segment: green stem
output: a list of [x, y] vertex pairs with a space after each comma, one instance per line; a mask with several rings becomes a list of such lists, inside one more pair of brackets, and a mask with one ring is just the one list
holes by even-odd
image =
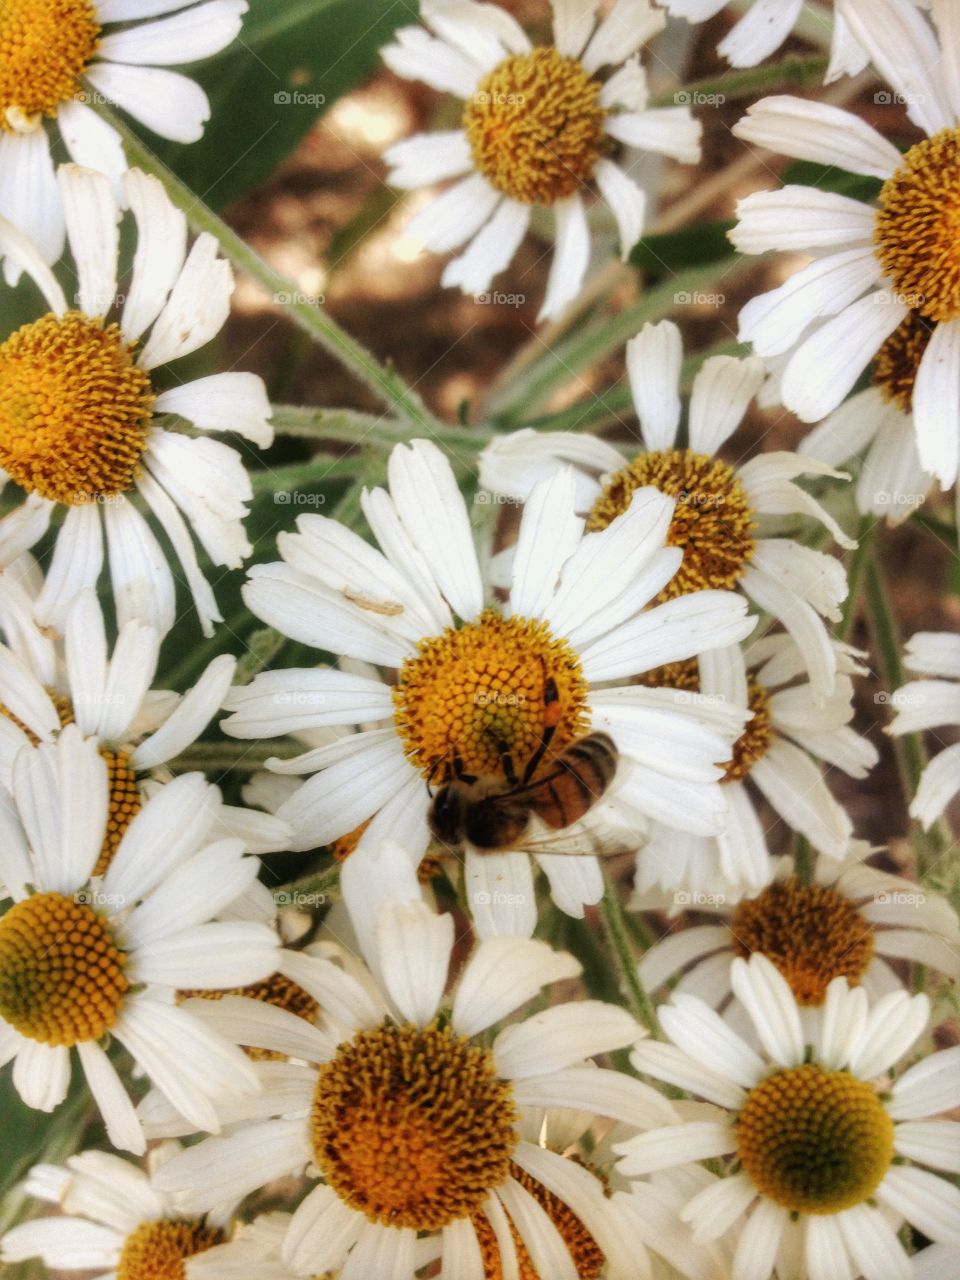
[[286, 503], [290, 494], [301, 488], [306, 489], [333, 480], [356, 480], [360, 467], [357, 454], [346, 456], [336, 456], [319, 452], [312, 455], [308, 461], [263, 468], [249, 473], [254, 496], [266, 494], [287, 495], [278, 499], [281, 505]]
[[[274, 407], [272, 424], [277, 435], [321, 441], [333, 441], [355, 445], [368, 444], [389, 448], [410, 439], [409, 425], [387, 417], [360, 413], [342, 409], [332, 410], [280, 405]], [[447, 445], [480, 451], [488, 442], [491, 432], [478, 428], [466, 428], [439, 424], [434, 433]]]
[[261, 285], [276, 305], [286, 311], [297, 325], [332, 354], [387, 405], [394, 409], [412, 424], [432, 430], [442, 426], [429, 412], [418, 395], [390, 368], [382, 364], [320, 308], [304, 296], [295, 284], [269, 265], [166, 166], [118, 115], [104, 105], [99, 110], [122, 137], [129, 165], [159, 177], [172, 201], [184, 211], [194, 231], [213, 235], [232, 262]]
[[[865, 590], [872, 634], [879, 663], [880, 673], [887, 692], [896, 691], [906, 682], [906, 675], [901, 656], [901, 638], [889, 601], [884, 581], [875, 560], [871, 560], [866, 571]], [[920, 736], [915, 733], [892, 737], [904, 793], [908, 800], [914, 795], [926, 761], [926, 755]]]
[[339, 895], [340, 863], [336, 863], [322, 872], [313, 874], [294, 881], [274, 892], [274, 900], [278, 906], [309, 906], [324, 905], [328, 898]]
[[872, 552], [876, 523], [873, 517], [863, 516], [861, 520], [858, 535], [858, 544], [848, 564], [848, 593], [843, 610], [843, 615], [836, 632], [837, 638], [848, 643], [857, 619], [864, 576]]
[[810, 85], [820, 85], [829, 63], [829, 57], [821, 55], [806, 56], [790, 55], [771, 65], [755, 67], [740, 70], [730, 70], [721, 75], [685, 84], [677, 90], [657, 95], [651, 99], [650, 107], [714, 105], [763, 93], [773, 89], [798, 88]]
[[802, 836], [797, 836], [794, 858], [796, 875], [799, 882], [804, 885], [808, 885], [813, 882], [814, 856], [812, 848], [808, 840]]
[[623, 904], [616, 887], [605, 872], [605, 892], [600, 904], [600, 912], [609, 946], [617, 963], [617, 967], [633, 1013], [653, 1035], [659, 1035], [659, 1025], [654, 1006], [639, 977], [636, 960], [633, 954]]
[[282, 742], [239, 741], [218, 743], [202, 742], [195, 743], [171, 763], [171, 767], [178, 773], [196, 770], [211, 773], [224, 773], [234, 770], [246, 773], [261, 770], [269, 758], [289, 759], [301, 753], [303, 747], [294, 745], [285, 746]]

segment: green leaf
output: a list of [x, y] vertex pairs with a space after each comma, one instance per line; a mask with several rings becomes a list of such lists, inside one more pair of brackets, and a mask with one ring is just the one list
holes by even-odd
[[676, 231], [646, 236], [632, 250], [629, 257], [630, 263], [655, 277], [681, 269], [710, 263], [729, 256], [732, 250], [727, 235], [734, 225], [733, 220], [717, 220]]
[[418, 19], [413, 0], [387, 5], [381, 0], [251, 0], [239, 38], [221, 54], [185, 71], [205, 89], [211, 102], [211, 115], [202, 140], [192, 145], [178, 145], [146, 135], [152, 149], [209, 205], [219, 208], [246, 193], [270, 175], [326, 110], [374, 69], [378, 53], [399, 26]]
[[782, 179], [785, 186], [793, 184], [817, 187], [818, 189], [843, 195], [855, 200], [871, 202], [878, 196], [882, 183], [878, 178], [853, 174], [834, 166], [826, 166], [799, 160], [791, 163], [783, 172]]

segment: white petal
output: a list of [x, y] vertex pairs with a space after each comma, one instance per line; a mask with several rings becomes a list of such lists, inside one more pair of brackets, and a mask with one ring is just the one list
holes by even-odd
[[472, 168], [472, 153], [464, 131], [457, 129], [416, 135], [393, 144], [384, 154], [384, 160], [390, 168], [386, 179], [391, 185], [405, 189], [414, 189], [451, 178], [461, 176]]
[[732, 962], [731, 981], [734, 992], [747, 1009], [762, 1044], [769, 1055], [779, 1064], [786, 1067], [795, 1067], [804, 1060], [805, 1047], [799, 1012], [790, 986], [772, 963], [763, 954], [754, 954], [748, 962], [738, 958]]
[[690, 1121], [686, 1123], [652, 1130], [617, 1144], [613, 1149], [622, 1156], [617, 1170], [628, 1178], [698, 1160], [712, 1158], [728, 1154], [736, 1149], [736, 1133], [731, 1125], [715, 1121]]
[[789, 35], [802, 8], [802, 0], [754, 0], [747, 12], [727, 34], [717, 47], [717, 51], [735, 67], [751, 67], [762, 61], [780, 47]]
[[91, 1040], [76, 1044], [81, 1064], [90, 1090], [96, 1101], [105, 1124], [109, 1141], [119, 1149], [141, 1155], [146, 1151], [146, 1141], [134, 1107], [115, 1069], [100, 1046]]
[[482, 295], [489, 287], [493, 279], [510, 264], [529, 227], [531, 207], [505, 198], [487, 223], [476, 234], [463, 254], [446, 265], [440, 282], [446, 287], [459, 287], [465, 294]]
[[626, 145], [644, 151], [667, 155], [683, 163], [694, 164], [700, 162], [702, 125], [686, 105], [615, 114], [606, 122], [606, 133]]
[[737, 202], [738, 222], [728, 238], [741, 253], [758, 254], [771, 250], [806, 251], [831, 247], [844, 248], [872, 243], [875, 214], [871, 207], [848, 197], [816, 188], [793, 185], [774, 191], [755, 192]]
[[95, 589], [103, 561], [102, 537], [98, 504], [93, 501], [70, 507], [57, 534], [54, 555], [47, 571], [44, 586], [35, 604], [35, 616], [39, 623], [62, 633], [69, 607], [78, 592], [85, 589]]
[[699, 453], [714, 454], [738, 427], [751, 401], [755, 397], [763, 383], [766, 373], [762, 361], [754, 358], [746, 359], [718, 356], [707, 358], [694, 380], [689, 409], [689, 431], [690, 447]]
[[618, 225], [621, 259], [626, 262], [631, 250], [641, 238], [644, 226], [646, 209], [646, 192], [617, 164], [604, 158], [597, 163], [594, 177], [601, 195], [613, 213]]
[[921, 359], [914, 387], [912, 403], [920, 462], [924, 470], [936, 475], [945, 489], [955, 482], [960, 464], [960, 321], [953, 320], [937, 324]]
[[205, 93], [194, 81], [179, 73], [155, 67], [129, 66], [118, 63], [97, 62], [86, 68], [85, 77], [111, 104], [116, 104], [155, 134], [179, 143], [191, 143], [199, 140], [210, 114], [210, 105]]
[[104, 317], [115, 303], [120, 211], [116, 203], [108, 180], [101, 174], [73, 165], [61, 165], [57, 175], [63, 203], [67, 235], [77, 272], [78, 285], [77, 300], [80, 310], [89, 316]]
[[135, 749], [132, 759], [135, 768], [143, 770], [150, 769], [176, 757], [199, 737], [223, 702], [236, 668], [236, 661], [231, 655], [221, 655], [209, 664], [196, 683], [186, 693], [161, 727]]
[[741, 1280], [767, 1280], [772, 1271], [784, 1230], [789, 1220], [786, 1210], [771, 1201], [759, 1199], [739, 1237], [733, 1261], [733, 1273]]
[[12, 1079], [15, 1088], [26, 1105], [44, 1112], [52, 1112], [65, 1098], [69, 1087], [71, 1070], [69, 1050], [65, 1046], [52, 1047], [32, 1041], [22, 1043], [14, 1062]]
[[546, 944], [535, 939], [495, 937], [484, 939], [473, 953], [459, 983], [454, 1003], [452, 1024], [460, 1035], [473, 1036], [513, 1013], [547, 985], [579, 974], [581, 966], [570, 954], [554, 951]]
[[240, 30], [242, 17], [247, 7], [246, 0], [210, 0], [204, 4], [192, 4], [187, 9], [161, 21], [141, 23], [103, 36], [98, 47], [98, 56], [113, 62], [127, 63], [139, 66], [168, 65], [198, 61], [216, 54], [232, 42]]
[[[153, 627], [163, 636], [173, 625], [176, 614], [174, 581], [163, 550], [143, 516], [126, 498], [104, 505], [111, 582], [118, 622], [122, 626], [138, 618]], [[138, 480], [138, 489], [150, 501], [158, 487], [148, 474], [142, 473]], [[213, 616], [220, 618], [215, 606]], [[169, 502], [160, 490], [163, 501]]]
[[124, 174], [124, 189], [137, 225], [137, 241], [128, 296], [123, 309], [121, 324], [124, 339], [128, 342], [138, 340], [159, 314], [182, 269], [186, 253], [187, 225], [185, 213], [173, 205], [158, 179], [135, 169]]
[[887, 1109], [895, 1120], [925, 1118], [960, 1106], [960, 1045], [923, 1058], [897, 1080], [892, 1089], [893, 1100]]
[[871, 1079], [886, 1071], [908, 1051], [926, 1027], [930, 1013], [929, 999], [922, 995], [911, 997], [902, 990], [882, 998], [871, 1008], [862, 1037], [850, 1056], [849, 1069], [862, 1079]]
[[889, 1169], [877, 1191], [878, 1198], [903, 1216], [915, 1227], [932, 1240], [960, 1248], [960, 1190], [945, 1179], [921, 1169], [909, 1166], [894, 1166]]
[[665, 450], [673, 446], [680, 418], [679, 379], [682, 356], [682, 341], [679, 329], [672, 321], [662, 321], [656, 324], [647, 323], [638, 335], [627, 343], [626, 354], [631, 391], [647, 447], [652, 450]]
[[481, 229], [494, 212], [503, 197], [480, 173], [474, 173], [458, 182], [417, 213], [406, 226], [404, 233], [434, 253], [446, 253], [464, 244]]
[[436, 1013], [445, 990], [454, 940], [453, 918], [449, 915], [437, 915], [422, 903], [389, 904], [381, 911], [377, 924], [377, 944], [387, 989], [397, 1008], [406, 1020], [422, 1027], [429, 1023]]
[[556, 242], [544, 300], [537, 318], [541, 321], [551, 319], [561, 314], [580, 291], [589, 264], [591, 241], [583, 200], [578, 193], [555, 202]]
[[484, 939], [498, 936], [524, 938], [533, 935], [537, 920], [537, 902], [529, 856], [522, 852], [477, 852], [468, 846], [464, 861], [464, 881], [467, 900], [478, 935]]
[[785, 95], [775, 95], [764, 99], [748, 108], [747, 113], [734, 127], [735, 135], [760, 147], [799, 159], [836, 166], [848, 172], [886, 179], [899, 167], [902, 157], [897, 149], [857, 115], [829, 104]]
[[641, 1031], [632, 1016], [624, 1010], [599, 1001], [588, 1001], [558, 1005], [507, 1028], [498, 1035], [493, 1047], [493, 1054], [499, 1075], [509, 1079], [545, 1074], [571, 1066], [591, 1056], [626, 1046], [636, 1039]]
[[273, 441], [273, 431], [269, 423], [272, 412], [262, 378], [251, 373], [227, 372], [201, 378], [163, 392], [154, 403], [154, 412], [178, 414], [202, 431], [232, 431], [262, 447], [268, 447]]
[[234, 280], [231, 264], [219, 257], [218, 243], [209, 233], [202, 233], [192, 246], [182, 270], [138, 357], [138, 365], [148, 370], [188, 354], [206, 345], [222, 328], [228, 315]]
[[12, 224], [17, 235], [0, 226], [0, 253], [7, 258], [5, 269], [8, 283], [14, 283], [24, 269], [35, 281], [54, 312], [61, 315], [66, 308], [61, 289], [45, 266], [58, 260], [64, 249], [64, 223], [60, 195], [55, 178], [46, 129], [42, 126], [24, 133], [0, 130], [0, 214]]

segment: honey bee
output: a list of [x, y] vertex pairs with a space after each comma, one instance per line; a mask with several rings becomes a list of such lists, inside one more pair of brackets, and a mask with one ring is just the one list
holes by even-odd
[[[456, 750], [452, 755], [452, 777], [432, 795], [428, 824], [435, 840], [448, 847], [468, 844], [480, 852], [539, 848], [543, 853], [574, 854], [622, 852], [622, 848], [606, 848], [596, 837], [572, 842], [563, 848], [548, 834], [564, 831], [581, 823], [609, 787], [617, 770], [619, 759], [615, 742], [604, 732], [593, 732], [572, 742], [560, 752], [547, 756], [560, 714], [556, 683], [547, 677], [544, 692], [544, 727], [538, 747], [519, 777], [507, 746], [500, 751], [504, 778], [481, 778], [466, 773]], [[547, 828], [546, 838], [537, 842], [533, 830]], [[535, 775], [546, 758], [548, 764], [539, 777]]]

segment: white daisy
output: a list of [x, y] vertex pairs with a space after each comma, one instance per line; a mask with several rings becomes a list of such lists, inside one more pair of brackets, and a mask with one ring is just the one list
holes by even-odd
[[[153, 1189], [148, 1173], [125, 1159], [101, 1151], [89, 1150], [67, 1158], [66, 1167], [39, 1165], [33, 1168], [24, 1183], [26, 1193], [59, 1206], [59, 1214], [36, 1218], [8, 1230], [0, 1242], [0, 1258], [9, 1264], [37, 1257], [46, 1267], [61, 1272], [97, 1272], [97, 1280], [114, 1280], [119, 1276], [130, 1280], [182, 1276], [185, 1259], [220, 1243], [223, 1235], [217, 1226], [198, 1218], [182, 1217], [170, 1198]], [[164, 1144], [150, 1152], [150, 1165], [155, 1169], [177, 1149], [174, 1144]]]
[[258, 923], [213, 921], [257, 879], [258, 859], [244, 856], [240, 840], [211, 840], [220, 805], [219, 792], [198, 774], [182, 775], [161, 789], [132, 820], [103, 877], [92, 874], [104, 844], [109, 794], [107, 769], [94, 740], [84, 741], [75, 725], [65, 728], [55, 744], [24, 748], [14, 761], [12, 799], [0, 795], [0, 879], [14, 902], [0, 920], [0, 1064], [13, 1060], [13, 1083], [26, 1105], [50, 1112], [66, 1097], [71, 1075], [70, 1049], [74, 1048], [115, 1147], [143, 1152], [143, 1132], [119, 1075], [101, 1043], [108, 1033], [128, 1051], [138, 1066], [197, 1129], [217, 1130], [214, 1099], [235, 1098], [257, 1089], [257, 1078], [243, 1052], [172, 1001], [177, 987], [211, 988], [256, 981], [275, 971], [278, 947], [273, 930]]
[[784, 96], [762, 99], [733, 130], [747, 141], [791, 156], [884, 180], [876, 205], [798, 185], [748, 196], [738, 204], [739, 221], [730, 239], [745, 254], [779, 250], [810, 252], [815, 259], [778, 288], [749, 302], [741, 314], [740, 334], [762, 356], [790, 353], [782, 381], [783, 402], [805, 422], [818, 422], [841, 403], [872, 359], [874, 381], [886, 399], [912, 412], [921, 466], [947, 487], [955, 481], [960, 463], [960, 262], [953, 213], [960, 195], [960, 11], [951, 0], [934, 0], [931, 20], [909, 0], [837, 0], [837, 8], [880, 72], [906, 104], [908, 116], [928, 136], [903, 154], [860, 118], [835, 106]]
[[[476, 295], [485, 291], [495, 276], [508, 266], [528, 229], [534, 208], [554, 208], [556, 224], [556, 247], [540, 319], [558, 315], [579, 292], [589, 262], [591, 242], [583, 194], [593, 183], [615, 216], [624, 260], [643, 232], [646, 197], [625, 166], [606, 154], [617, 144], [694, 163], [700, 158], [700, 126], [686, 105], [649, 110], [646, 75], [636, 55], [642, 44], [665, 26], [666, 16], [647, 0], [620, 0], [599, 20], [597, 0], [553, 0], [554, 45], [534, 47], [516, 20], [498, 6], [463, 0], [423, 0], [420, 12], [426, 27], [403, 27], [382, 54], [389, 68], [402, 77], [421, 81], [465, 100], [460, 128], [401, 140], [386, 152], [392, 185], [415, 190], [451, 178], [457, 182], [409, 222], [407, 232], [434, 253], [446, 253], [467, 244], [466, 250], [446, 266], [442, 283]], [[605, 80], [603, 68], [616, 68]]]
[[[156, 783], [171, 776], [164, 767], [194, 743], [221, 705], [235, 672], [236, 660], [227, 654], [214, 658], [184, 695], [153, 688], [162, 637], [149, 625], [132, 619], [122, 626], [110, 653], [102, 611], [92, 590], [81, 591], [68, 609], [63, 643], [35, 624], [34, 605], [43, 588], [43, 577], [28, 554], [0, 572], [0, 632], [8, 643], [0, 643], [0, 784], [9, 788], [14, 759], [23, 746], [55, 741], [65, 723], [76, 723], [85, 737], [95, 739], [108, 768], [110, 795], [106, 842], [97, 871], [102, 873], [128, 825]], [[287, 849], [290, 833], [286, 824], [272, 816], [245, 808], [223, 805], [218, 825], [222, 834], [242, 837], [249, 852], [261, 853]]]
[[775, 880], [759, 894], [734, 905], [707, 899], [693, 904], [698, 912], [717, 915], [716, 923], [703, 923], [669, 933], [643, 955], [638, 970], [646, 990], [656, 991], [669, 979], [684, 971], [676, 990], [692, 993], [717, 1008], [731, 997], [730, 958], [762, 953], [779, 968], [802, 1009], [821, 1007], [831, 980], [842, 975], [850, 985], [861, 985], [872, 1000], [904, 986], [887, 961], [906, 961], [930, 967], [954, 980], [960, 977], [960, 923], [948, 900], [923, 891], [917, 883], [864, 864], [861, 856], [869, 849], [859, 849], [842, 864], [820, 856], [815, 862], [811, 884], [800, 883], [791, 857], [777, 860]]
[[[152, 371], [205, 345], [221, 329], [229, 310], [234, 275], [209, 234], [200, 235], [187, 255], [187, 219], [170, 201], [158, 180], [133, 169], [122, 179], [137, 226], [137, 246], [129, 289], [116, 321], [106, 323], [116, 302], [120, 211], [105, 176], [74, 166], [62, 166], [58, 174], [78, 283], [77, 306], [72, 308], [33, 242], [0, 217], [0, 247], [34, 279], [49, 311], [0, 342], [0, 479], [23, 489], [25, 499], [0, 521], [0, 563], [7, 564], [39, 541], [58, 507], [66, 510], [36, 612], [39, 623], [62, 629], [70, 600], [81, 589], [95, 586], [103, 565], [103, 530], [106, 534], [113, 597], [121, 625], [136, 616], [166, 634], [175, 619], [175, 579], [161, 545], [131, 498], [134, 489], [163, 530], [190, 590], [206, 636], [222, 616], [198, 564], [193, 534], [213, 564], [238, 568], [251, 550], [242, 525], [252, 488], [239, 451], [210, 438], [208, 432], [230, 430], [264, 447], [272, 438], [265, 388], [256, 375], [231, 372], [212, 375], [158, 393], [151, 380]], [[176, 429], [176, 418], [191, 422], [196, 439]]]
[[860, 780], [878, 760], [876, 748], [849, 725], [854, 715], [852, 673], [863, 673], [852, 650], [834, 641], [838, 670], [833, 694], [825, 703], [816, 703], [804, 675], [804, 656], [787, 634], [775, 634], [755, 642], [744, 654], [737, 645], [702, 655], [700, 660], [672, 666], [643, 677], [644, 681], [688, 690], [712, 703], [749, 708], [752, 715], [735, 745], [721, 784], [727, 810], [722, 832], [715, 837], [676, 834], [655, 823], [650, 826], [648, 843], [637, 857], [637, 906], [650, 891], [673, 891], [672, 908], [721, 906], [758, 892], [773, 879], [775, 865], [769, 854], [766, 832], [751, 791], [754, 787], [781, 820], [832, 861], [843, 859], [850, 851], [854, 827], [826, 784], [824, 765]]
[[784, 1251], [797, 1231], [807, 1280], [911, 1280], [911, 1263], [896, 1233], [905, 1221], [936, 1242], [960, 1249], [960, 1189], [919, 1164], [951, 1174], [960, 1171], [960, 1125], [931, 1118], [960, 1105], [960, 1047], [926, 1056], [890, 1084], [890, 1072], [928, 1026], [929, 1000], [896, 990], [871, 1004], [862, 988], [849, 989], [843, 977], [831, 982], [811, 1047], [805, 1044], [800, 1013], [786, 980], [763, 955], [733, 961], [731, 982], [753, 1025], [760, 1050], [750, 1046], [706, 1002], [681, 994], [660, 1010], [661, 1024], [672, 1043], [641, 1042], [631, 1056], [640, 1072], [682, 1087], [714, 1105], [704, 1116], [637, 1136], [620, 1145], [622, 1173], [630, 1177], [695, 1160], [737, 1158], [728, 1175], [692, 1198], [680, 1215], [692, 1225], [694, 1240], [708, 1241], [739, 1230], [732, 1271], [738, 1280], [767, 1280], [776, 1266], [781, 1277], [798, 1275], [799, 1266], [787, 1267]]
[[832, 466], [841, 466], [863, 456], [855, 489], [856, 504], [861, 514], [871, 514], [894, 526], [904, 522], [922, 506], [936, 483], [935, 477], [922, 469], [918, 452], [916, 430], [912, 414], [905, 412], [894, 402], [887, 400], [879, 387], [871, 387], [852, 396], [809, 433], [800, 444], [798, 452]]
[[836, 653], [820, 617], [838, 622], [848, 583], [839, 561], [787, 537], [764, 535], [758, 519], [798, 514], [821, 522], [844, 548], [855, 546], [820, 504], [792, 481], [799, 475], [838, 476], [828, 465], [790, 452], [762, 453], [739, 467], [715, 456], [735, 431], [764, 380], [764, 366], [757, 358], [709, 357], [695, 378], [690, 401], [686, 448], [678, 447], [682, 412], [679, 389], [683, 342], [676, 324], [666, 321], [647, 325], [627, 346], [628, 371], [644, 449], [630, 458], [604, 442], [566, 433], [537, 433], [529, 429], [493, 440], [481, 458], [480, 483], [490, 490], [526, 500], [532, 481], [570, 461], [578, 471], [578, 509], [588, 513], [588, 529], [601, 529], [625, 509], [636, 487], [651, 484], [677, 501], [667, 543], [684, 549], [683, 567], [662, 590], [666, 598], [702, 588], [736, 588], [787, 628], [804, 654], [815, 701], [831, 698], [836, 683]]
[[[717, 46], [717, 52], [735, 67], [752, 67], [767, 58], [783, 45], [802, 16], [810, 20], [818, 20], [827, 31], [832, 27], [830, 42], [831, 56], [824, 83], [830, 83], [844, 75], [856, 75], [865, 68], [868, 59], [865, 52], [853, 37], [844, 18], [829, 5], [809, 0], [751, 0], [746, 11]], [[661, 0], [670, 15], [686, 18], [690, 23], [707, 21], [723, 9], [728, 0]]]
[[[54, 172], [50, 145], [59, 136], [73, 161], [107, 175], [121, 197], [121, 179], [127, 167], [119, 134], [87, 103], [101, 99], [118, 106], [157, 135], [182, 143], [198, 141], [211, 111], [204, 90], [183, 75], [162, 68], [197, 61], [220, 51], [238, 35], [247, 0], [58, 0], [6, 0], [0, 12], [0, 192], [0, 214], [31, 235], [45, 263], [54, 263], [63, 252], [65, 213]], [[0, 242], [8, 281], [14, 284], [24, 264]], [[157, 21], [142, 21], [178, 11]]]
[[[438, 1242], [445, 1274], [463, 1279], [484, 1274], [483, 1256], [501, 1261], [503, 1274], [517, 1274], [517, 1253], [525, 1250], [536, 1273], [557, 1280], [579, 1280], [576, 1240], [565, 1235], [559, 1217], [573, 1218], [607, 1260], [610, 1277], [635, 1280], [646, 1252], [592, 1172], [537, 1143], [546, 1109], [605, 1116], [636, 1127], [676, 1113], [666, 1098], [634, 1079], [595, 1065], [592, 1057], [634, 1043], [641, 1031], [626, 1011], [595, 1001], [556, 1004], [491, 1036], [490, 1031], [549, 984], [578, 975], [580, 964], [533, 939], [488, 938], [473, 951], [449, 995], [445, 995], [455, 938], [453, 917], [436, 915], [420, 900], [408, 858], [387, 845], [371, 879], [348, 891], [367, 963], [313, 959], [301, 978], [329, 1019], [322, 1030], [267, 1005], [230, 998], [197, 1004], [197, 1011], [226, 1034], [301, 1061], [261, 1064], [262, 1096], [222, 1110], [230, 1135], [202, 1142], [169, 1162], [157, 1175], [157, 1185], [175, 1195], [185, 1211], [194, 1212], [250, 1193], [276, 1177], [307, 1174], [310, 1190], [288, 1223], [281, 1258], [298, 1276], [332, 1271], [348, 1280], [375, 1275], [412, 1280], [418, 1233]], [[148, 1098], [143, 1107], [153, 1134], [177, 1127], [176, 1118]]]
[[[897, 714], [886, 731], [896, 736], [948, 726], [952, 728], [960, 725], [960, 636], [952, 633], [918, 632], [906, 643], [903, 663], [909, 670], [927, 678], [908, 682], [893, 694], [890, 700]], [[954, 743], [939, 752], [925, 768], [910, 808], [910, 814], [928, 828], [943, 814], [951, 800], [960, 790], [960, 743]]]
[[[573, 478], [562, 471], [536, 489], [524, 511], [508, 602], [489, 606], [465, 504], [447, 460], [429, 441], [395, 448], [388, 463], [390, 490], [366, 492], [362, 506], [382, 552], [331, 518], [300, 516], [297, 533], [279, 536], [280, 563], [254, 567], [243, 594], [250, 610], [281, 632], [317, 649], [359, 658], [392, 673], [392, 683], [333, 668], [266, 672], [228, 695], [225, 731], [237, 737], [261, 738], [322, 726], [376, 724], [296, 758], [267, 764], [279, 773], [314, 773], [277, 812], [294, 827], [296, 849], [324, 846], [371, 820], [359, 848], [390, 836], [419, 863], [431, 839], [431, 790], [473, 777], [507, 790], [531, 769], [535, 778], [549, 777], [558, 753], [592, 730], [612, 736], [621, 764], [611, 795], [629, 800], [632, 809], [685, 830], [716, 832], [724, 804], [716, 780], [743, 721], [736, 708], [704, 708], [675, 693], [622, 683], [628, 675], [738, 639], [751, 629], [743, 600], [728, 592], [698, 592], [648, 610], [645, 606], [675, 574], [681, 553], [663, 545], [673, 501], [649, 488], [638, 492], [628, 512], [602, 533], [586, 535], [573, 507]], [[475, 920], [483, 932], [532, 933], [536, 920], [536, 898], [526, 844], [541, 850], [537, 858], [563, 911], [577, 915], [603, 894], [603, 880], [595, 857], [564, 857], [548, 850], [569, 837], [537, 823], [507, 844], [466, 842], [465, 875]]]

